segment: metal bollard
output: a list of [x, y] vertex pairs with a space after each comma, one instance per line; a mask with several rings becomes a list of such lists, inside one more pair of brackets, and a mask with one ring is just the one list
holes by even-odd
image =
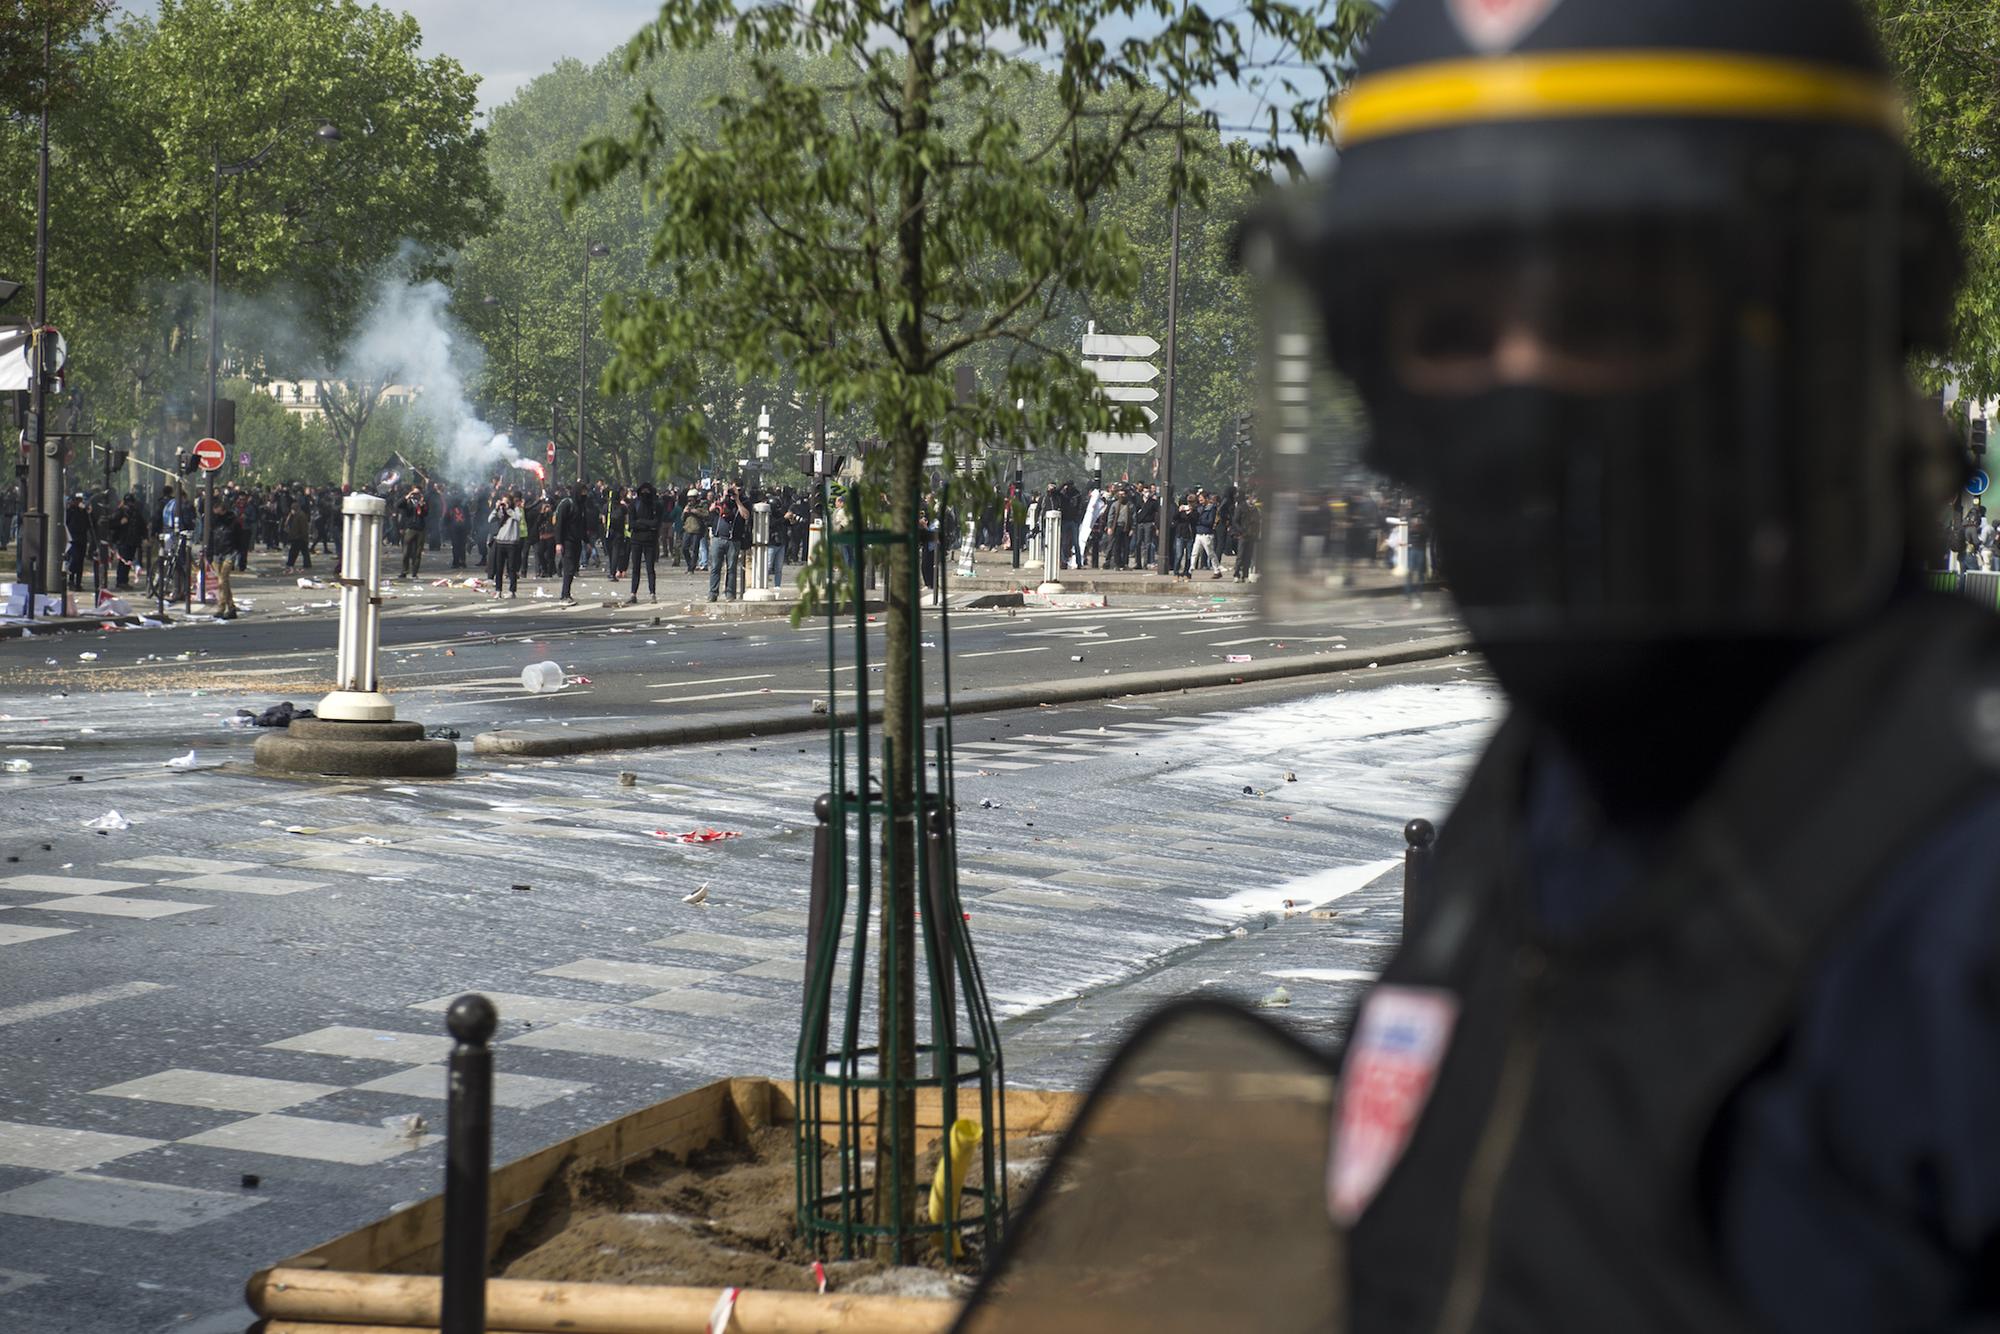
[[[813, 805], [816, 822], [812, 843], [807, 932], [807, 979], [802, 994], [804, 1006], [809, 1015], [813, 992], [812, 970], [816, 964], [825, 925], [829, 877], [831, 793], [818, 796]], [[823, 1065], [825, 1050], [826, 1028], [823, 1015], [822, 1022], [813, 1036], [812, 1049]]]
[[942, 979], [941, 996], [945, 1028], [932, 1038], [939, 1049], [956, 1046], [955, 966], [955, 939], [950, 918], [952, 912], [950, 888], [945, 879], [952, 869], [947, 836], [949, 815], [943, 810], [930, 811], [927, 823], [925, 854], [928, 860], [928, 891], [923, 911], [933, 930]]
[[1052, 509], [1043, 516], [1043, 530], [1044, 583], [1060, 585], [1061, 580], [1062, 540], [1062, 516], [1059, 510]]
[[1406, 845], [1402, 917], [1402, 931], [1405, 941], [1414, 935], [1430, 908], [1427, 878], [1434, 851], [1436, 831], [1429, 819], [1418, 818], [1408, 821], [1404, 830]]
[[318, 717], [339, 721], [374, 722], [394, 720], [394, 705], [379, 690], [378, 663], [380, 630], [381, 536], [388, 507], [383, 498], [357, 493], [343, 500], [340, 583], [340, 614], [336, 663], [336, 689], [320, 701]]
[[488, 1045], [498, 1025], [498, 1011], [489, 999], [475, 993], [456, 998], [447, 1014], [447, 1026], [457, 1043], [449, 1057], [441, 1334], [484, 1334], [489, 1220], [489, 1194], [492, 1117], [492, 1053]]
[[770, 502], [758, 501], [752, 507], [752, 523], [748, 565], [743, 595], [745, 601], [775, 601], [779, 594], [769, 579], [768, 558], [770, 543]]

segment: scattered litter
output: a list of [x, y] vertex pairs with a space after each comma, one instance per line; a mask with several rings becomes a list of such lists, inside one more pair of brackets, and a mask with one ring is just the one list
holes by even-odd
[[115, 810], [111, 810], [96, 819], [85, 823], [84, 828], [102, 831], [116, 831], [130, 829], [130, 823]]
[[1078, 654], [1076, 655], [1071, 655], [1070, 660], [1073, 662], [1081, 662], [1084, 660], [1083, 655]]
[[685, 844], [707, 844], [740, 837], [739, 831], [728, 831], [709, 828], [700, 828], [683, 833], [674, 833], [663, 830], [653, 830], [654, 836]]
[[164, 762], [163, 767], [170, 769], [182, 771], [192, 770], [197, 767], [197, 753], [191, 749], [187, 754]]
[[447, 648], [444, 651], [444, 656], [455, 657], [455, 649]]
[[700, 887], [683, 897], [682, 902], [691, 905], [700, 905], [706, 902], [708, 894], [708, 883], [704, 882]]
[[393, 1115], [382, 1119], [382, 1125], [398, 1137], [413, 1140], [421, 1139], [428, 1129], [428, 1122], [421, 1113], [412, 1113], [398, 1116]]
[[458, 729], [446, 726], [439, 726], [431, 729], [426, 733], [427, 739], [454, 741], [459, 740], [461, 735]]
[[1239, 926], [1229, 931], [1229, 935], [1236, 938], [1241, 938], [1245, 937], [1249, 934], [1247, 928]]
[[390, 840], [372, 835], [363, 835], [347, 841], [354, 844], [379, 847], [385, 847], [392, 846]]
[[530, 884], [522, 883], [514, 883], [511, 887], [514, 892], [531, 892], [532, 888]]
[[521, 679], [523, 688], [533, 693], [546, 693], [561, 689], [568, 682], [559, 664], [545, 660], [530, 665], [522, 670]]
[[814, 699], [811, 703], [811, 713], [814, 715], [826, 715], [829, 710], [828, 702], [824, 699]]
[[288, 727], [291, 722], [298, 719], [313, 719], [315, 714], [308, 708], [298, 708], [289, 701], [284, 701], [265, 710], [255, 717], [255, 725], [259, 727]]
[[218, 724], [225, 729], [246, 729], [255, 725], [255, 715], [251, 714], [246, 710], [239, 710], [237, 713], [221, 718]]
[[828, 1291], [829, 1281], [824, 1265], [816, 1258], [811, 1267], [811, 1272], [817, 1293], [823, 1294]]
[[1286, 771], [1284, 778], [1287, 783], [1294, 783], [1298, 781], [1295, 772]]
[[322, 581], [311, 577], [299, 577], [296, 581], [296, 587], [304, 589], [317, 589], [327, 587]]
[[1254, 795], [1254, 788], [1250, 785], [1245, 785], [1242, 789], [1243, 793], [1247, 795]]
[[321, 830], [317, 827], [297, 825], [284, 826], [284, 832], [297, 835], [317, 835]]
[[635, 787], [638, 779], [637, 773], [632, 771], [621, 771], [618, 775], [618, 784], [622, 787]]
[[20, 758], [7, 758], [0, 766], [0, 770], [9, 773], [26, 773], [32, 771], [33, 766], [30, 761]]
[[82, 783], [84, 780], [84, 776], [80, 774], [73, 774], [68, 776], [67, 781], [74, 783]]
[[1282, 986], [1275, 988], [1258, 1002], [1259, 1008], [1283, 1008], [1289, 1006], [1291, 997], [1288, 990]]
[[571, 682], [575, 684], [587, 686], [593, 684], [592, 679], [586, 676], [578, 675], [570, 678]]
[[262, 1184], [260, 1175], [252, 1173], [243, 1173], [240, 1178], [240, 1184], [243, 1189], [256, 1189]]
[[86, 651], [79, 653], [79, 660], [86, 662], [96, 661], [99, 655], [95, 652]]
[[1367, 664], [1368, 669], [1372, 669], [1377, 668], [1379, 664], [1376, 662], [1371, 662]]
[[1248, 663], [1253, 661], [1252, 655], [1244, 654], [1230, 654], [1226, 656], [1226, 662], [1234, 664], [1239, 663]]
[[982, 799], [980, 805], [982, 809], [995, 809], [995, 803], [989, 799]]

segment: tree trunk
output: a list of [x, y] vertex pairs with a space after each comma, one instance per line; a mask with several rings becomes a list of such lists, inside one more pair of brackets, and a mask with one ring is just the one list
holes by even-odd
[[[916, 987], [917, 767], [921, 762], [923, 716], [915, 698], [922, 688], [912, 550], [906, 545], [891, 547], [886, 594], [884, 741], [889, 764], [889, 795], [904, 818], [884, 828], [879, 1043], [884, 1075], [893, 1069], [906, 1079], [915, 1078]], [[905, 153], [898, 188], [899, 281], [905, 306], [896, 334], [898, 359], [905, 377], [914, 382], [929, 372], [924, 319], [927, 296], [923, 271], [928, 174], [914, 149]], [[893, 1101], [884, 1100], [876, 1152], [875, 1217], [882, 1224], [914, 1220], [916, 1193], [915, 1089], [906, 1087]], [[917, 526], [920, 478], [929, 431], [906, 393], [898, 416], [888, 426], [891, 471], [888, 528], [913, 535]], [[906, 61], [901, 133], [910, 140], [926, 134], [932, 95], [934, 49], [928, 0], [910, 0], [905, 9]], [[892, 1244], [881, 1249], [884, 1261], [903, 1259]]]

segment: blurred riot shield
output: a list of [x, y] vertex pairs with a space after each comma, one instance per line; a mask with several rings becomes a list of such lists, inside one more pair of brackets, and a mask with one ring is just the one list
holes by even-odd
[[1149, 1019], [1112, 1059], [1011, 1228], [1003, 1255], [988, 1271], [957, 1324], [959, 1334], [1036, 1331], [1040, 1334], [1212, 1334], [1220, 1330], [1325, 1332], [1339, 1328], [1343, 1307], [1338, 1237], [1326, 1211], [1327, 1166], [1334, 1085], [1333, 1061], [1269, 1021], [1223, 1003], [1199, 999], [1170, 1005]]
[[[1297, 205], [1282, 195], [1243, 229], [1240, 259], [1256, 293], [1262, 328], [1252, 454], [1245, 503], [1254, 503], [1262, 525], [1255, 556], [1262, 612], [1275, 637], [1320, 641], [1336, 651], [1341, 643], [1326, 637], [1356, 619], [1380, 618], [1400, 596], [1419, 597], [1436, 588], [1438, 574], [1424, 499], [1408, 487], [1395, 484], [1365, 461], [1370, 425], [1358, 394], [1331, 369], [1320, 312], [1296, 277], [1280, 265], [1281, 209]], [[1436, 608], [1440, 621], [1450, 613], [1441, 605]]]

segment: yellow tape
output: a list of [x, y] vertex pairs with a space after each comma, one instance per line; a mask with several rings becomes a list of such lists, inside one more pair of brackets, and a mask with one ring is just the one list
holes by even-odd
[[1830, 121], [1870, 126], [1900, 136], [1904, 127], [1904, 107], [1893, 84], [1866, 73], [1800, 61], [1688, 51], [1613, 51], [1502, 56], [1439, 62], [1399, 69], [1359, 78], [1337, 98], [1330, 112], [1335, 140], [1343, 146], [1417, 131], [1504, 120], [1647, 116], [1697, 116]]

